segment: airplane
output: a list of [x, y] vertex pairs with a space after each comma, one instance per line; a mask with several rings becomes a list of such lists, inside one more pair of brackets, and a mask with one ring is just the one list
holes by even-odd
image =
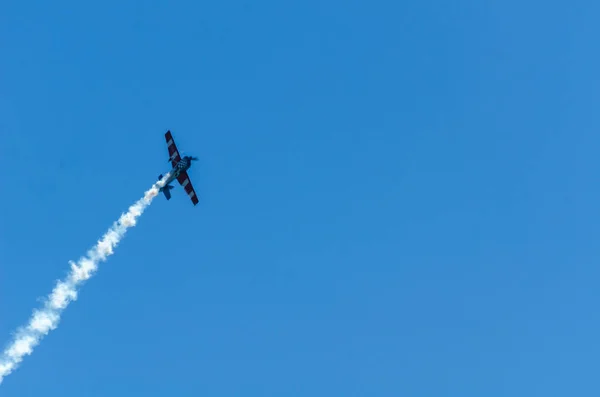
[[[199, 202], [198, 198], [188, 176], [187, 171], [191, 166], [193, 161], [199, 160], [197, 157], [187, 156], [181, 157], [172, 136], [172, 135], [169, 129], [165, 134], [168, 149], [169, 157], [168, 161], [171, 162], [172, 167], [173, 167], [168, 178], [160, 189], [168, 200], [170, 200], [171, 196], [170, 190], [174, 188], [169, 184], [175, 180], [178, 181], [190, 198], [194, 206]], [[162, 180], [163, 174], [159, 175], [158, 180]]]

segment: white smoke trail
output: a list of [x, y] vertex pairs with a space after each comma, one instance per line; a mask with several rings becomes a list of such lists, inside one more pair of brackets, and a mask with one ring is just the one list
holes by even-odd
[[129, 228], [135, 226], [138, 218], [150, 204], [159, 192], [159, 189], [170, 175], [168, 174], [145, 192], [144, 196], [128, 209], [87, 254], [76, 263], [70, 261], [71, 270], [66, 278], [57, 282], [56, 286], [46, 299], [42, 308], [35, 310], [27, 325], [17, 331], [13, 340], [5, 350], [0, 357], [0, 384], [7, 375], [14, 371], [26, 355], [30, 355], [34, 349], [49, 332], [57, 327], [62, 313], [71, 302], [77, 299], [78, 288], [96, 272], [99, 263], [104, 261], [113, 254], [113, 250], [122, 239]]

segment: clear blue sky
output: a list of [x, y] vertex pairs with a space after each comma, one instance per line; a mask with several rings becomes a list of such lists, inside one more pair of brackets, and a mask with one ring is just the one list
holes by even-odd
[[159, 196], [96, 276], [87, 283], [54, 332], [0, 385], [2, 397], [207, 396], [598, 396], [600, 211], [598, 12], [598, 2], [444, 1], [312, 1], [139, 2], [109, 0], [95, 3], [72, 1], [5, 1], [0, 4], [0, 167], [3, 171], [0, 204], [0, 338], [4, 344], [66, 271], [147, 188], [168, 168], [164, 131], [171, 129], [181, 150], [201, 158], [189, 173], [202, 201], [194, 208], [178, 185], [170, 202]]

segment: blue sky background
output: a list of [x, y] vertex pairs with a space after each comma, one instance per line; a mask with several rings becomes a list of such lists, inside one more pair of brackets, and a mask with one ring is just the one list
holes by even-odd
[[312, 1], [139, 2], [109, 0], [95, 3], [72, 1], [5, 1], [0, 4], [0, 157], [0, 339], [6, 342], [68, 269], [147, 188], [168, 168], [164, 132], [171, 128], [180, 150], [201, 157], [189, 174], [202, 201], [194, 208], [178, 186], [170, 203], [159, 197], [65, 313], [62, 322], [1, 386], [2, 397], [53, 396], [463, 396], [598, 396], [597, 370], [600, 356], [598, 307], [600, 198], [598, 44], [598, 2], [444, 1], [406, 2]]

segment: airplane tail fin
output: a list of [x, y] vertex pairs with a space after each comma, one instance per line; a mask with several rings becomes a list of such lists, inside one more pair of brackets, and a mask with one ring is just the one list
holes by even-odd
[[167, 200], [170, 200], [171, 196], [170, 190], [174, 187], [170, 185], [167, 185], [161, 189], [163, 193]]
[[[159, 189], [163, 193], [167, 200], [170, 200], [171, 196], [170, 190], [173, 189], [173, 186], [169, 185], [165, 185]], [[164, 177], [163, 176], [161, 173], [158, 178], [158, 180], [160, 180]]]

